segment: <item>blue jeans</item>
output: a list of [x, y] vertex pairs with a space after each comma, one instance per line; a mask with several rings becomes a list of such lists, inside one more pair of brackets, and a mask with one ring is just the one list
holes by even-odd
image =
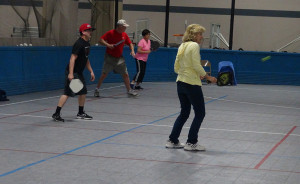
[[171, 133], [169, 137], [170, 141], [171, 141], [176, 144], [180, 141], [178, 139], [179, 137], [182, 129], [185, 123], [189, 117], [191, 109], [191, 105], [192, 105], [195, 113], [195, 116], [192, 122], [189, 132], [187, 142], [193, 144], [197, 143], [198, 141], [198, 133], [202, 122], [205, 116], [205, 108], [204, 99], [201, 86], [196, 85], [192, 85], [182, 82], [178, 81], [177, 84], [177, 91], [181, 106], [181, 111], [175, 122]]

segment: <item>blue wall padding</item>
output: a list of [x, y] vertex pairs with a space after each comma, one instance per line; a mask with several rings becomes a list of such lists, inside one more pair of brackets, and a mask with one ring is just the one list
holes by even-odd
[[[0, 47], [0, 88], [6, 91], [8, 96], [11, 95], [22, 94], [31, 92], [55, 90], [56, 89], [62, 89], [64, 85], [64, 71], [69, 61], [71, 54], [71, 47]], [[201, 55], [202, 59], [209, 60], [212, 65], [212, 75], [216, 76], [218, 71], [218, 63], [221, 61], [231, 61], [235, 67], [236, 77], [238, 84], [253, 84], [300, 85], [300, 53], [258, 52], [218, 50], [210, 49], [201, 49]], [[147, 64], [146, 73], [144, 80], [145, 82], [176, 81], [176, 75], [174, 72], [174, 63], [177, 51], [177, 48], [160, 48], [159, 50], [150, 54]], [[90, 75], [86, 69], [85, 74], [86, 80], [88, 84], [95, 84], [100, 76], [105, 52], [105, 47], [92, 47], [90, 55], [90, 60], [96, 76], [97, 80], [93, 82], [89, 81]], [[129, 75], [131, 80], [136, 71], [135, 60], [130, 56], [129, 47], [125, 47], [123, 54], [127, 64]], [[117, 74], [110, 73], [104, 82], [122, 82], [122, 77]], [[272, 56], [269, 60], [262, 62], [261, 59], [267, 56]]]
[[[234, 66], [236, 74], [236, 78], [239, 84], [255, 84], [278, 85], [300, 85], [300, 53], [289, 53], [267, 52], [234, 51], [216, 50], [201, 50], [202, 59], [207, 59], [211, 61], [213, 70], [213, 75], [217, 75], [217, 66], [220, 61], [231, 61]], [[261, 59], [267, 56], [271, 56], [270, 59], [263, 62]]]

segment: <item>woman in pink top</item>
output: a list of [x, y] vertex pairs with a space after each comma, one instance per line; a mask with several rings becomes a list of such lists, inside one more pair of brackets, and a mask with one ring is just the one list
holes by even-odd
[[150, 47], [151, 49], [151, 43], [149, 39], [150, 37], [150, 31], [147, 29], [146, 29], [142, 31], [142, 33], [143, 39], [140, 40], [138, 44], [137, 54], [135, 56], [137, 72], [134, 77], [131, 83], [131, 88], [136, 89], [138, 90], [143, 89], [140, 85], [140, 83], [142, 83], [145, 73], [146, 68], [146, 64], [148, 57], [149, 53], [151, 52]]

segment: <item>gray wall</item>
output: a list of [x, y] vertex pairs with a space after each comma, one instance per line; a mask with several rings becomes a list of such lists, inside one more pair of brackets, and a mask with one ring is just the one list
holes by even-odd
[[[269, 51], [277, 49], [294, 39], [300, 36], [300, 0], [236, 0], [236, 13], [234, 27], [233, 49], [243, 48], [244, 50], [259, 51]], [[194, 23], [202, 24], [207, 30], [204, 37], [210, 37], [210, 27], [211, 23], [216, 23], [221, 25], [221, 33], [229, 43], [230, 21], [230, 16], [231, 0], [171, 0], [169, 32], [169, 42], [175, 42], [175, 38], [171, 35], [183, 33], [185, 26], [185, 19], [189, 24]], [[137, 19], [149, 19], [150, 23], [150, 29], [164, 39], [164, 28], [165, 18], [164, 12], [165, 1], [151, 1], [129, 0], [123, 0], [124, 7], [123, 12], [123, 17], [127, 20], [129, 24], [134, 25]], [[300, 40], [298, 42], [283, 49], [290, 52], [300, 52]], [[203, 46], [207, 48], [209, 45], [209, 41], [207, 38]], [[135, 31], [135, 26], [128, 27], [129, 32]], [[220, 47], [227, 48], [222, 43]]]
[[[37, 11], [40, 16], [36, 16], [30, 0], [19, 1], [15, 1], [14, 8], [11, 5], [9, 0], [0, 1], [0, 23], [1, 27], [0, 32], [0, 45], [5, 46], [15, 46], [24, 43], [31, 43], [35, 46], [46, 45], [54, 45], [61, 46], [68, 45], [72, 44], [77, 37], [78, 33], [77, 18], [78, 20], [78, 1], [71, 0], [40, 0], [36, 6]], [[13, 33], [13, 28], [18, 27], [22, 28], [25, 24], [21, 17], [16, 13], [21, 11], [23, 19], [27, 11], [29, 14], [28, 19], [29, 27], [38, 27], [38, 18], [44, 17], [46, 19], [40, 19], [40, 25], [45, 25], [45, 35], [43, 38], [27, 37], [26, 38], [10, 37]], [[53, 7], [55, 8], [51, 8], [51, 7], [55, 1], [57, 2]], [[17, 12], [13, 9], [15, 8]]]
[[[275, 50], [288, 43], [294, 39], [300, 36], [300, 0], [236, 0], [236, 13], [234, 25], [233, 50], [241, 49], [253, 51], [268, 51]], [[53, 35], [49, 38], [38, 39], [16, 38], [11, 38], [12, 31], [13, 27], [22, 27], [24, 24], [8, 3], [7, 5], [8, 0], [4, 0], [0, 2], [0, 45], [14, 45], [24, 42], [31, 42], [36, 45], [69, 45], [73, 44], [74, 40], [78, 35], [78, 27], [83, 23], [91, 23], [91, 7], [87, 0], [59, 0], [58, 6], [55, 13], [53, 24]], [[221, 33], [229, 43], [231, 0], [171, 0], [169, 32], [169, 43], [177, 42], [172, 34], [180, 34], [184, 32], [186, 19], [188, 24], [195, 23], [203, 25], [207, 30], [204, 36], [206, 37], [203, 47], [209, 48], [210, 24], [216, 23], [221, 25]], [[122, 18], [126, 19], [130, 26], [126, 32], [136, 32], [136, 21], [140, 19], [148, 19], [150, 24], [150, 29], [156, 33], [164, 41], [165, 9], [166, 0], [155, 0], [151, 1], [145, 0], [119, 0], [120, 4], [123, 4], [123, 11], [118, 15]], [[300, 52], [300, 40], [294, 44], [282, 49], [289, 52]], [[98, 38], [104, 32], [111, 27], [101, 26], [101, 21], [96, 24], [98, 29], [94, 35]], [[37, 22], [32, 9], [30, 10], [29, 19], [29, 25], [36, 28]], [[113, 11], [110, 6], [111, 21], [114, 22]], [[106, 2], [112, 2], [115, 0], [96, 0]], [[93, 38], [92, 44], [96, 43], [96, 38]], [[221, 49], [227, 47], [221, 43]], [[26, 7], [26, 2], [19, 7]], [[37, 7], [41, 12], [42, 6]], [[50, 0], [41, 0], [42, 3]]]
[[[92, 14], [92, 6], [88, 0], [39, 0], [36, 6], [37, 9], [40, 14], [47, 19], [46, 24], [46, 36], [41, 38], [25, 37], [21, 38], [15, 37], [11, 37], [14, 27], [24, 27], [25, 23], [16, 12], [13, 8], [10, 3], [11, 0], [0, 0], [0, 23], [1, 27], [0, 32], [0, 46], [14, 46], [26, 43], [31, 43], [35, 46], [53, 45], [58, 46], [65, 46], [72, 45], [74, 41], [79, 35], [78, 30], [80, 25], [84, 23], [90, 23], [91, 25], [92, 16], [97, 14], [97, 21], [93, 26], [97, 28], [91, 41], [93, 45], [96, 43], [101, 35], [114, 27], [114, 0], [92, 0], [96, 5], [98, 12]], [[29, 27], [38, 27], [38, 22], [30, 0], [23, 0], [15, 1], [14, 7], [20, 12], [25, 15], [29, 12], [28, 21]], [[119, 3], [119, 17], [122, 17], [122, 11], [123, 5], [121, 0]], [[54, 2], [55, 8], [51, 8]]]

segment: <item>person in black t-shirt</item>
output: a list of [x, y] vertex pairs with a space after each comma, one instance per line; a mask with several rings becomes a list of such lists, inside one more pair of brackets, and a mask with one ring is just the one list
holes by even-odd
[[[91, 81], [94, 81], [95, 77], [88, 57], [90, 50], [90, 46], [89, 42], [92, 32], [96, 29], [91, 27], [91, 25], [87, 24], [82, 24], [79, 29], [81, 37], [77, 40], [73, 46], [70, 61], [66, 68], [65, 75], [65, 83], [64, 94], [60, 97], [55, 113], [51, 117], [56, 121], [60, 121], [64, 122], [64, 119], [61, 118], [60, 113], [61, 110], [64, 105], [69, 97], [73, 97], [78, 94], [79, 111], [77, 115], [77, 119], [83, 119], [90, 120], [93, 118], [84, 112], [84, 105], [87, 92], [86, 84], [84, 79], [83, 72], [86, 67], [90, 71], [91, 75]], [[73, 78], [79, 78], [83, 84], [83, 88], [77, 94], [73, 93], [69, 86], [70, 82]]]

